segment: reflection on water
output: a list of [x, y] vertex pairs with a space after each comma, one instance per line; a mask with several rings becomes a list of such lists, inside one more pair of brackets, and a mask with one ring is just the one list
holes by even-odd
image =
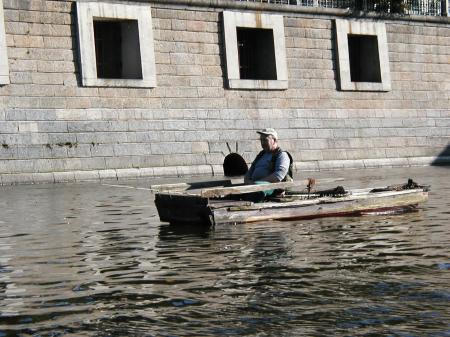
[[[450, 336], [450, 224], [449, 168], [422, 168], [339, 172], [347, 179], [344, 186], [368, 187], [376, 180], [382, 185], [399, 182], [399, 178], [413, 177], [420, 183], [433, 185], [430, 200], [419, 212], [393, 216], [324, 219], [284, 222], [266, 222], [243, 225], [227, 225], [214, 228], [176, 227], [160, 223], [149, 191], [95, 184], [2, 187], [0, 199], [0, 336], [340, 336]], [[131, 182], [143, 187], [146, 182]]]

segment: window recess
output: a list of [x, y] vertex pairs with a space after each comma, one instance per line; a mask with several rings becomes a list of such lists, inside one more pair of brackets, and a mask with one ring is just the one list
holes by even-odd
[[272, 90], [280, 90], [288, 88], [288, 82], [285, 43], [283, 19], [282, 15], [274, 15], [254, 13], [243, 13], [239, 12], [225, 11], [223, 17], [226, 61], [227, 69], [227, 81], [229, 89], [249, 89]]
[[391, 85], [386, 32], [384, 23], [366, 21], [348, 20], [336, 19], [336, 31], [338, 50], [338, 63], [339, 69], [340, 89], [346, 91], [387, 91], [391, 90]]
[[275, 54], [273, 32], [273, 30], [269, 29], [243, 28], [238, 26], [237, 33], [240, 79], [259, 80], [277, 80]]
[[128, 87], [156, 87], [156, 78], [153, 37], [150, 5], [136, 4], [137, 5], [83, 1], [77, 3], [78, 30], [82, 80], [83, 86]]

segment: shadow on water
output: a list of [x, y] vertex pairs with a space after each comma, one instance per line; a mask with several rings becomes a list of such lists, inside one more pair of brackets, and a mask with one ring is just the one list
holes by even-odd
[[436, 166], [445, 166], [450, 168], [450, 143], [449, 143], [446, 148], [442, 151], [432, 163], [431, 165]]
[[192, 237], [206, 239], [210, 238], [212, 232], [214, 228], [210, 226], [190, 224], [190, 225], [186, 224], [178, 225], [166, 224], [168, 225], [161, 225], [159, 232], [159, 238], [161, 241], [182, 239], [187, 236]]

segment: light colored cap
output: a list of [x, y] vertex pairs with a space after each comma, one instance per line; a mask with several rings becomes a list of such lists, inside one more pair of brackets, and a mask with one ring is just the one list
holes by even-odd
[[273, 136], [274, 139], [278, 139], [278, 135], [274, 128], [265, 128], [257, 132], [258, 134], [267, 136], [269, 135]]

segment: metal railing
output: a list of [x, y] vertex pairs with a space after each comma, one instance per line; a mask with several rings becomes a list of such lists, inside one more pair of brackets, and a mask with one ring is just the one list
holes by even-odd
[[414, 15], [443, 16], [448, 16], [448, 12], [449, 0], [405, 0], [401, 2], [385, 0], [235, 0], [238, 1], [242, 1], [264, 3], [281, 4], [311, 7], [334, 8], [347, 8], [365, 11], [372, 11], [384, 13], [396, 13]]

